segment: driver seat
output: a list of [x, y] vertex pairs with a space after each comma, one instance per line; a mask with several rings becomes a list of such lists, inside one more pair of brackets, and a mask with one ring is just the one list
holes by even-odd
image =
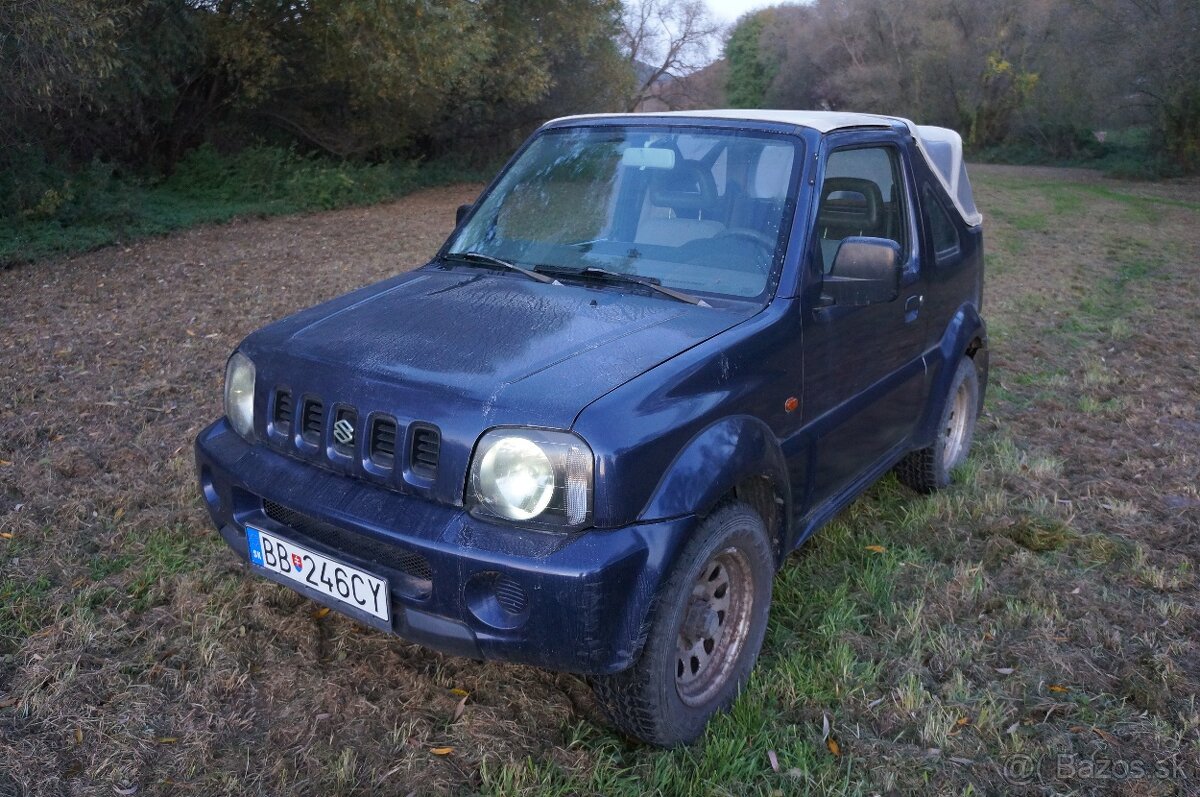
[[724, 230], [726, 225], [714, 219], [719, 202], [715, 180], [710, 170], [697, 161], [680, 160], [673, 169], [656, 174], [652, 177], [648, 192], [650, 215], [642, 220], [635, 239], [635, 243], [677, 247], [699, 239], [710, 238]]
[[818, 226], [824, 271], [827, 273], [831, 270], [836, 253], [843, 239], [852, 236], [877, 236], [881, 234], [881, 224], [883, 220], [883, 202], [881, 188], [873, 180], [851, 177], [829, 177], [823, 182], [818, 213]]

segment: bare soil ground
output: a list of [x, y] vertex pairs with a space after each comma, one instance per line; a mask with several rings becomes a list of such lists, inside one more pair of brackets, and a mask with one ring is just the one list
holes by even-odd
[[456, 204], [474, 198], [478, 185], [435, 189], [384, 206], [219, 226], [0, 272], [0, 795], [301, 794], [1200, 794], [1200, 321], [1200, 182], [1120, 183], [1078, 171], [990, 167], [972, 173], [987, 221], [993, 382], [975, 453], [955, 488], [934, 497], [916, 497], [888, 478], [793, 556], [779, 578], [770, 634], [756, 678], [736, 709], [691, 750], [660, 753], [632, 745], [602, 728], [585, 683], [573, 676], [447, 657], [364, 628], [244, 571], [212, 530], [197, 498], [190, 445], [199, 429], [220, 414], [223, 363], [241, 337], [269, 320], [424, 262], [451, 228]]

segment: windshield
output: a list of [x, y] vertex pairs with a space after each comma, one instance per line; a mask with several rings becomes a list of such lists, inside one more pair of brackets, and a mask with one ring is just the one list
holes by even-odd
[[797, 140], [768, 134], [700, 128], [605, 127], [553, 129], [539, 136], [513, 164], [450, 243], [446, 254], [478, 253], [549, 273], [598, 269], [641, 277], [688, 292], [749, 298], [765, 294], [793, 193]]

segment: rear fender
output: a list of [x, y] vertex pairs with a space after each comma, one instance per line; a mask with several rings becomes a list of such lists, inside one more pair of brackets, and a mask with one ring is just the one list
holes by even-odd
[[943, 412], [951, 383], [962, 356], [973, 356], [980, 379], [980, 405], [981, 409], [988, 373], [988, 342], [986, 326], [974, 304], [963, 304], [948, 324], [937, 348], [930, 354], [941, 363], [930, 386], [929, 398], [924, 415], [919, 426], [914, 448], [922, 448], [932, 444], [937, 435], [937, 426]]

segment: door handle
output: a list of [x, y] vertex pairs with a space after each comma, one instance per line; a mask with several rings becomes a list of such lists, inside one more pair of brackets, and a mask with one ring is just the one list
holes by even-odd
[[905, 323], [911, 323], [917, 319], [920, 310], [924, 302], [924, 295], [917, 294], [907, 298], [905, 305]]

